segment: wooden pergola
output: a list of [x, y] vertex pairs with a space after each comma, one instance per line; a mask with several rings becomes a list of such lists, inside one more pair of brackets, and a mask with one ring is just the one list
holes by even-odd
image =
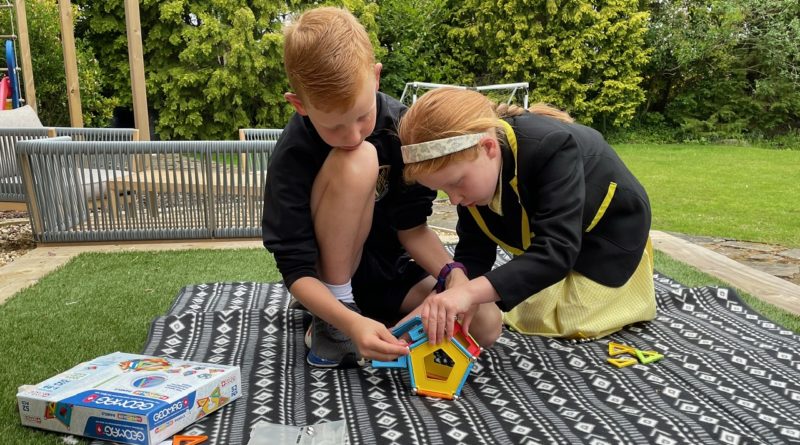
[[[143, 56], [142, 38], [138, 0], [124, 0], [125, 11], [133, 106], [135, 127], [139, 130], [140, 140], [150, 140]], [[68, 97], [68, 104], [71, 126], [76, 127], [83, 127], [82, 112], [74, 35], [74, 26], [70, 0], [59, 0], [60, 24]], [[21, 60], [27, 103], [36, 108], [35, 94], [24, 0], [15, 0], [21, 50]]]

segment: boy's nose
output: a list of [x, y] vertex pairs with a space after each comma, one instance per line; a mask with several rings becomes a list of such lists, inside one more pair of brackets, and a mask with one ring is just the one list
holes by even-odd
[[347, 146], [354, 146], [360, 144], [364, 140], [366, 136], [363, 136], [360, 127], [353, 127], [347, 136], [346, 143]]

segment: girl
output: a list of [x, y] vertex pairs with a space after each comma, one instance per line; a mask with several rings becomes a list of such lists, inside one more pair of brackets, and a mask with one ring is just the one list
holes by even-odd
[[[407, 111], [399, 126], [406, 180], [445, 191], [457, 208], [459, 219], [455, 260], [464, 264], [471, 280], [425, 299], [421, 312], [425, 329], [434, 345], [453, 333], [453, 321], [460, 318], [467, 331], [479, 304], [493, 302], [503, 311], [503, 322], [521, 333], [588, 340], [605, 336], [631, 323], [653, 319], [656, 311], [653, 277], [653, 256], [649, 236], [651, 217], [649, 201], [644, 189], [598, 131], [574, 123], [566, 113], [544, 106], [535, 106], [529, 111], [516, 107], [496, 106], [477, 91], [443, 88], [426, 93]], [[498, 245], [513, 255], [513, 260], [492, 270]], [[481, 324], [479, 329], [499, 332], [498, 328]]]

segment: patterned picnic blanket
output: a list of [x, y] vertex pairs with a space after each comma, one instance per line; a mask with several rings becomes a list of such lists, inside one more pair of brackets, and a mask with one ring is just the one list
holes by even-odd
[[[242, 366], [244, 398], [187, 428], [183, 434], [209, 434], [209, 444], [247, 445], [251, 426], [260, 421], [300, 426], [345, 419], [350, 444], [511, 444], [515, 443], [602, 444], [704, 444], [800, 443], [800, 336], [754, 313], [732, 290], [712, 287], [687, 288], [662, 275], [655, 274], [659, 315], [655, 321], [634, 325], [601, 341], [582, 343], [522, 335], [506, 330], [496, 345], [481, 355], [456, 402], [411, 395], [407, 371], [400, 369], [323, 370], [306, 366], [303, 338], [308, 314], [286, 307], [290, 296], [281, 284], [249, 283], [216, 283], [187, 286], [177, 296], [168, 314], [153, 321], [144, 354]], [[619, 369], [608, 364], [608, 340], [662, 353], [666, 356], [658, 362]]]

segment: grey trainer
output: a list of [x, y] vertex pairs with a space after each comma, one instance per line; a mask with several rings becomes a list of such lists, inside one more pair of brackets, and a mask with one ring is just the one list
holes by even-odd
[[[355, 344], [340, 331], [319, 317], [313, 316], [310, 328], [306, 335], [305, 341], [310, 350], [307, 356], [307, 361], [310, 366], [330, 368], [340, 367], [344, 368], [364, 366], [365, 362], [360, 355]], [[358, 307], [353, 303], [342, 303], [351, 310], [360, 314]]]

